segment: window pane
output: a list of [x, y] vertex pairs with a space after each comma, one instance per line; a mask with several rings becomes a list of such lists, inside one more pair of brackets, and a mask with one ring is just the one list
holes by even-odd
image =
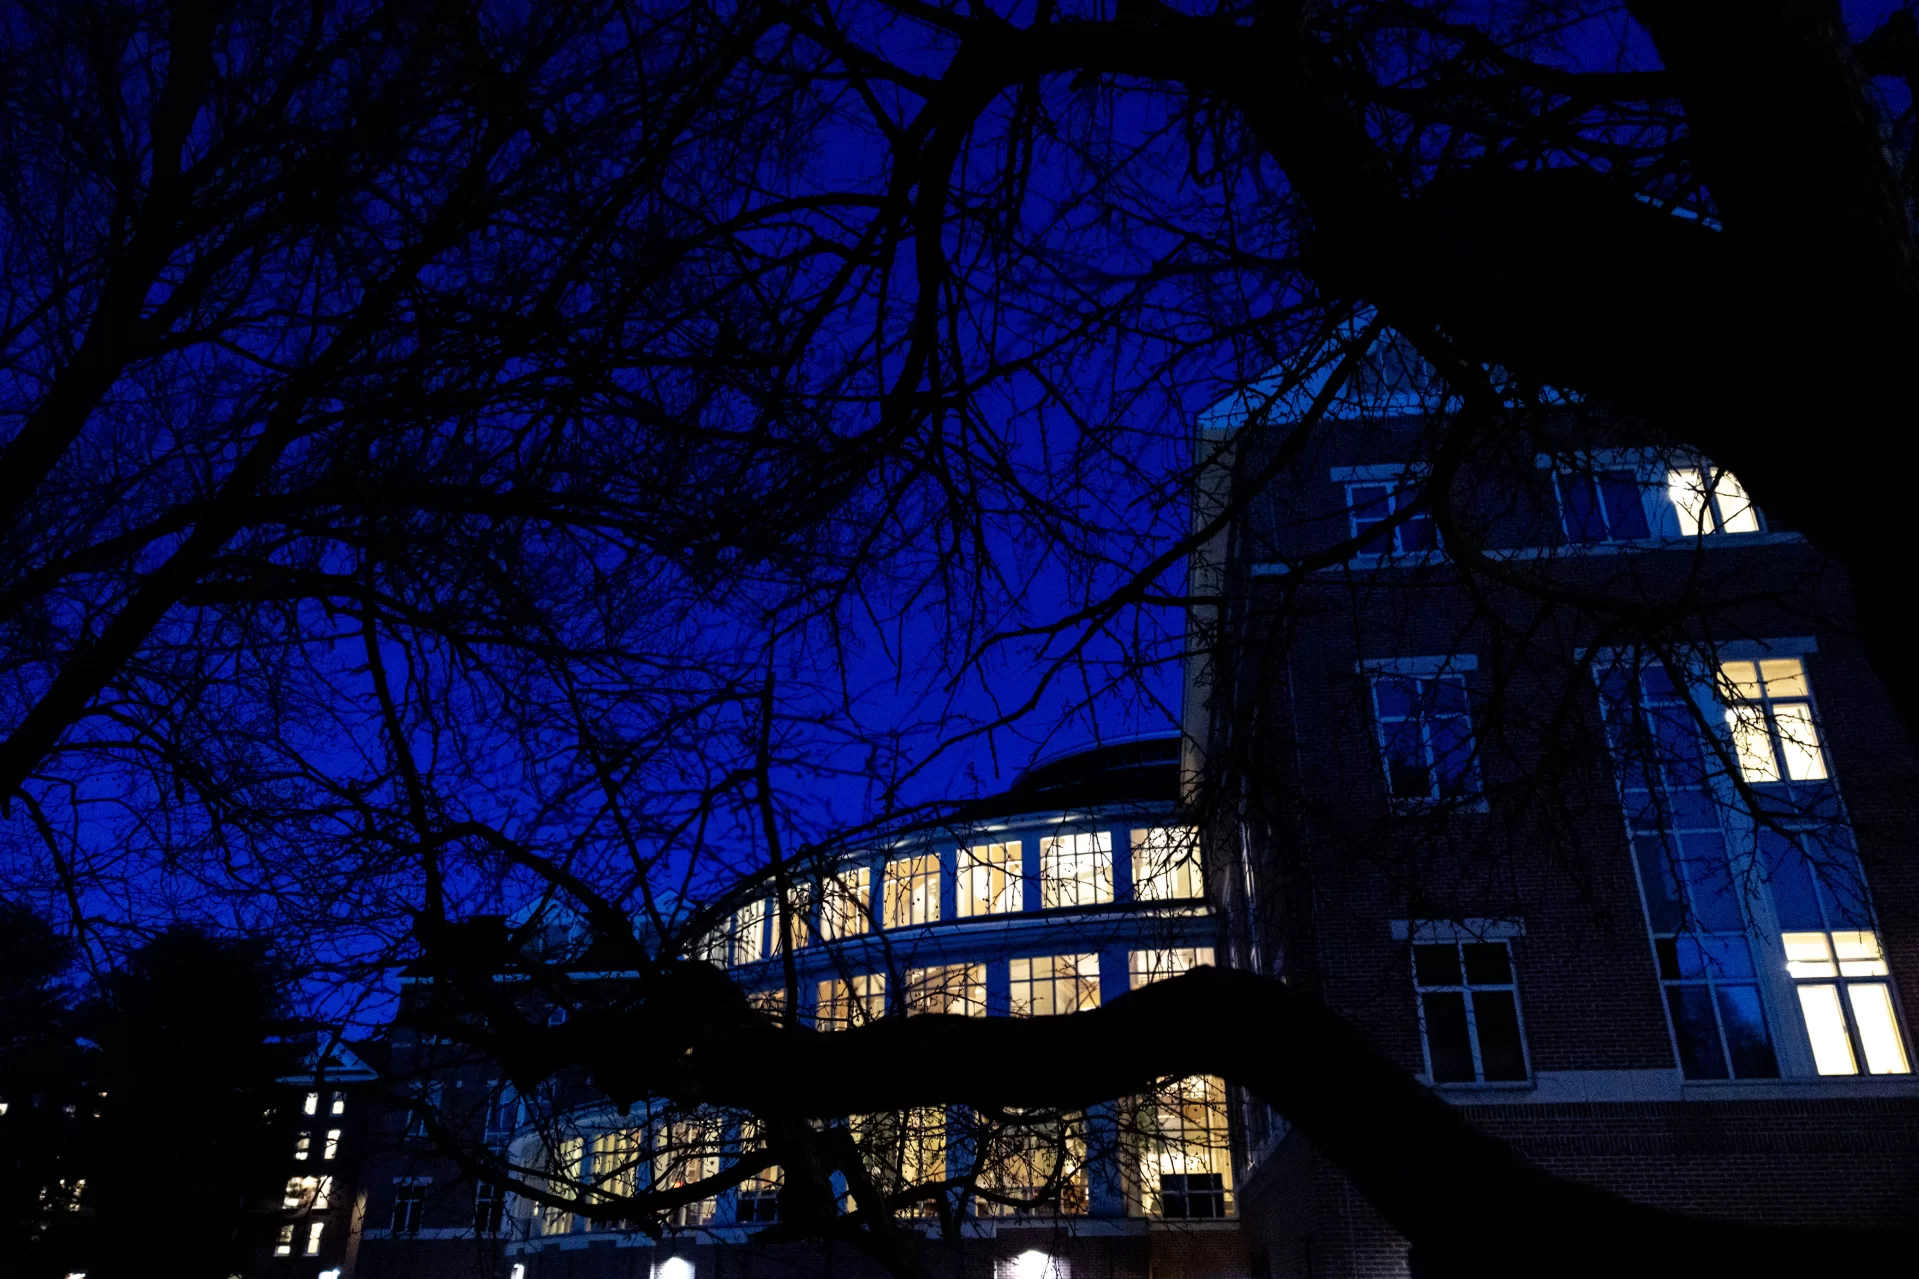
[[1449, 796], [1468, 794], [1475, 790], [1471, 767], [1473, 747], [1470, 724], [1464, 717], [1443, 717], [1433, 721], [1431, 728], [1434, 756], [1440, 793]]
[[1416, 719], [1382, 723], [1383, 743], [1387, 767], [1389, 792], [1393, 798], [1432, 798], [1433, 786]]
[[1777, 1076], [1778, 1068], [1767, 1030], [1757, 987], [1745, 985], [1719, 986], [1717, 992], [1733, 1074], [1739, 1078], [1768, 1078]]
[[892, 860], [886, 865], [883, 899], [884, 926], [888, 929], [937, 922], [940, 917], [940, 864], [937, 855], [920, 855]]
[[1748, 783], [1766, 783], [1781, 780], [1762, 706], [1741, 703], [1726, 709], [1726, 719], [1732, 734], [1734, 748], [1742, 776]]
[[1468, 1033], [1463, 992], [1430, 992], [1422, 997], [1428, 1050], [1433, 1082], [1473, 1082], [1475, 1075]]
[[1462, 946], [1467, 983], [1474, 985], [1504, 985], [1512, 982], [1508, 950], [1504, 944], [1497, 942], [1485, 943], [1468, 943]]
[[1043, 838], [1041, 842], [1041, 883], [1043, 908], [1089, 905], [1110, 902], [1114, 899], [1112, 876], [1110, 835], [1104, 831]]
[[1608, 471], [1598, 477], [1607, 512], [1609, 536], [1614, 540], [1635, 540], [1647, 538], [1650, 534], [1640, 483], [1632, 471]]
[[1832, 985], [1800, 985], [1798, 994], [1817, 1069], [1821, 1075], [1850, 1075], [1858, 1073], [1836, 987]]
[[1758, 662], [1758, 671], [1768, 697], [1775, 698], [1803, 698], [1809, 696], [1802, 661], [1797, 658], [1769, 659]]
[[1703, 985], [1667, 986], [1667, 996], [1685, 1077], [1692, 1079], [1722, 1079], [1727, 1077], [1727, 1068], [1719, 1037], [1709, 988]]
[[1761, 697], [1762, 689], [1754, 661], [1729, 661], [1721, 665], [1721, 677], [1729, 696], [1746, 700], [1756, 700]]
[[1770, 829], [1761, 829], [1758, 833], [1771, 895], [1780, 926], [1785, 930], [1821, 930], [1825, 925], [1815, 892], [1811, 871], [1804, 852], [1790, 837]]
[[1606, 522], [1592, 475], [1563, 473], [1558, 477], [1562, 501], [1565, 531], [1569, 540], [1576, 543], [1602, 542], [1607, 536]]
[[1408, 677], [1393, 675], [1380, 675], [1374, 681], [1375, 698], [1379, 716], [1384, 719], [1404, 719], [1414, 716], [1420, 700], [1419, 681]]
[[1669, 469], [1667, 476], [1667, 493], [1675, 512], [1681, 536], [1694, 537], [1712, 531], [1708, 500], [1704, 478], [1698, 469]]
[[823, 877], [821, 885], [821, 934], [823, 939], [832, 940], [866, 933], [869, 928], [871, 901], [870, 868], [862, 866]]
[[1526, 1079], [1526, 1071], [1514, 994], [1507, 990], [1477, 991], [1473, 991], [1473, 1008], [1484, 1078], [1489, 1081], [1513, 1081]]
[[1462, 984], [1457, 949], [1452, 943], [1431, 945], [1415, 945], [1414, 950], [1416, 980], [1420, 986], [1456, 986]]
[[1428, 551], [1436, 548], [1438, 539], [1434, 522], [1431, 515], [1423, 512], [1407, 519], [1397, 529], [1400, 548], [1409, 553]]
[[1787, 776], [1792, 780], [1823, 780], [1828, 776], [1809, 702], [1775, 704], [1774, 714]]
[[1714, 474], [1714, 487], [1722, 530], [1729, 533], [1758, 532], [1759, 524], [1755, 508], [1743, 487], [1730, 472], [1719, 470]]
[[1129, 952], [1130, 987], [1134, 989], [1179, 975], [1196, 966], [1213, 966], [1214, 954], [1212, 947], [1167, 949], [1137, 950]]
[[1716, 832], [1693, 832], [1681, 836], [1682, 866], [1686, 879], [1693, 920], [1707, 930], [1732, 932], [1744, 929], [1744, 920], [1737, 891], [1731, 876], [1723, 836]]
[[1685, 912], [1677, 880], [1676, 855], [1662, 836], [1654, 834], [1635, 836], [1632, 842], [1640, 867], [1651, 923], [1655, 932], [1674, 932], [1683, 925]]
[[1849, 983], [1847, 992], [1867, 1064], [1868, 1072], [1874, 1074], [1902, 1074], [1910, 1072], [1908, 1061], [1889, 995], [1889, 987], [1883, 983]]
[[969, 917], [1016, 912], [1024, 908], [1021, 899], [1022, 884], [1021, 843], [1014, 841], [959, 850], [957, 908], [960, 917]]
[[1163, 827], [1131, 831], [1134, 898], [1151, 901], [1200, 897], [1204, 895], [1203, 877], [1200, 871], [1197, 830], [1190, 827]]

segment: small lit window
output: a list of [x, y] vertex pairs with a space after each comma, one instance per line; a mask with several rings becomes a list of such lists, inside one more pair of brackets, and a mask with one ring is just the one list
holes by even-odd
[[301, 1134], [296, 1139], [296, 1146], [293, 1156], [296, 1161], [306, 1161], [309, 1157], [311, 1138], [308, 1134]]
[[1889, 971], [1876, 932], [1854, 930], [1829, 932], [1785, 932], [1782, 937], [1789, 973], [1793, 979], [1819, 1074], [1850, 1075], [1859, 1073], [1862, 1059], [1868, 1074], [1906, 1074], [1910, 1069], [1887, 982]]
[[1135, 898], [1146, 902], [1203, 897], [1206, 891], [1200, 858], [1198, 832], [1193, 827], [1160, 827], [1148, 829], [1136, 829], [1131, 832], [1133, 888]]
[[1214, 965], [1214, 950], [1210, 947], [1138, 950], [1129, 952], [1129, 968], [1132, 989], [1138, 989], [1151, 983], [1175, 977], [1194, 967]]
[[1734, 661], [1721, 664], [1719, 689], [1742, 775], [1748, 783], [1826, 780], [1828, 774], [1803, 665], [1798, 657], [1749, 661]]
[[310, 1092], [306, 1094], [304, 1105], [304, 1114], [311, 1116], [317, 1113], [321, 1095], [317, 1092]]
[[274, 1255], [279, 1257], [290, 1256], [293, 1250], [293, 1244], [296, 1228], [295, 1224], [290, 1223], [280, 1226], [277, 1240], [274, 1249]]
[[396, 1187], [391, 1216], [391, 1230], [394, 1235], [415, 1235], [421, 1228], [425, 1196], [425, 1187], [417, 1184], [407, 1184]]
[[1510, 1082], [1528, 1078], [1513, 969], [1505, 941], [1416, 944], [1413, 949], [1415, 983], [1429, 1076], [1434, 1083]]
[[1373, 555], [1427, 552], [1438, 547], [1438, 536], [1430, 511], [1421, 510], [1405, 515], [1402, 521], [1390, 528], [1381, 528], [1388, 520], [1407, 511], [1417, 500], [1417, 493], [1399, 485], [1354, 483], [1346, 486], [1351, 535], [1355, 538], [1366, 538], [1359, 553]]
[[884, 926], [888, 929], [937, 922], [940, 918], [940, 861], [936, 855], [918, 855], [891, 860], [885, 867], [883, 902]]
[[1715, 468], [1674, 468], [1667, 472], [1667, 493], [1676, 514], [1681, 535], [1691, 537], [1722, 533], [1748, 533], [1761, 531], [1758, 513], [1742, 486], [1730, 472]]
[[1023, 909], [1021, 895], [1023, 870], [1021, 844], [1014, 841], [988, 844], [958, 850], [957, 911], [962, 918], [1017, 912]]
[[792, 946], [797, 949], [810, 945], [811, 931], [812, 886], [808, 884], [790, 885], [786, 899], [789, 903], [783, 923], [778, 911], [769, 911], [767, 952], [769, 956], [779, 954], [783, 945], [782, 926], [790, 934]]
[[968, 1016], [986, 1016], [986, 972], [984, 964], [961, 964], [907, 970], [904, 1007], [908, 1015], [931, 1013]]
[[1372, 691], [1389, 796], [1396, 800], [1426, 801], [1472, 794], [1479, 790], [1474, 763], [1474, 744], [1464, 676], [1453, 674], [1422, 676], [1381, 672], [1372, 676]]
[[833, 940], [867, 933], [870, 925], [871, 899], [870, 867], [858, 866], [825, 876], [821, 881], [822, 907], [820, 932], [823, 940]]
[[342, 1092], [334, 1092], [332, 1096], [330, 1110], [330, 1114], [335, 1116], [343, 1115], [346, 1107], [346, 1095]]
[[323, 1150], [322, 1159], [326, 1161], [334, 1161], [337, 1157], [343, 1130], [335, 1128], [327, 1131]]
[[1587, 544], [1647, 539], [1651, 532], [1644, 500], [1644, 491], [1637, 472], [1627, 469], [1556, 471], [1555, 478], [1564, 533], [1570, 543]]
[[324, 1222], [314, 1222], [309, 1225], [305, 1249], [305, 1256], [315, 1256], [319, 1254], [322, 1235], [324, 1228]]
[[1114, 901], [1111, 837], [1108, 832], [1100, 831], [1041, 838], [1041, 904], [1045, 909], [1106, 903]]
[[819, 1029], [829, 1031], [846, 1029], [881, 1018], [885, 1014], [886, 980], [884, 974], [857, 974], [844, 979], [825, 980], [818, 983], [816, 1014], [816, 1024]]
[[1035, 1016], [1067, 1014], [1096, 1009], [1101, 1003], [1099, 956], [1095, 953], [1012, 959], [1010, 966], [1011, 1013], [1015, 1016]]
[[302, 1209], [310, 1205], [319, 1186], [319, 1179], [312, 1176], [296, 1176], [288, 1179], [283, 1196], [283, 1208], [290, 1211]]

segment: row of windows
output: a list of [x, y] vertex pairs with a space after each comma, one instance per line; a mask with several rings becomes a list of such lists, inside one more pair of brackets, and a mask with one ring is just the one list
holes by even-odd
[[[1014, 1016], [1060, 1015], [1096, 1009], [1101, 1003], [1100, 955], [1089, 952], [1014, 958], [1004, 962], [1008, 989], [1008, 1012]], [[905, 973], [898, 1010], [906, 1014], [988, 1015], [988, 962], [909, 968]], [[884, 1017], [888, 1011], [888, 979], [885, 973], [865, 973], [823, 980], [815, 983], [814, 1024], [821, 1030], [839, 1030]], [[1129, 951], [1128, 979], [1132, 988], [1176, 976], [1195, 966], [1210, 966], [1215, 958], [1210, 946]], [[784, 991], [754, 991], [751, 1002], [768, 1013], [783, 1012]]]
[[[1722, 468], [1641, 463], [1625, 466], [1554, 468], [1552, 488], [1561, 533], [1571, 545], [1636, 543], [1659, 538], [1691, 538], [1765, 531], [1761, 515], [1736, 477]], [[1372, 479], [1345, 483], [1350, 536], [1362, 540], [1360, 554], [1378, 556], [1427, 553], [1439, 548], [1441, 539], [1430, 511], [1419, 506], [1416, 476], [1403, 475], [1388, 481]]]
[[[952, 869], [954, 915], [963, 919], [1023, 912], [1029, 907], [1024, 842], [1015, 839], [958, 848], [948, 857], [936, 852], [920, 852], [888, 860], [882, 868], [878, 919], [874, 917], [871, 866], [850, 866], [792, 890], [795, 902], [783, 921], [771, 897], [752, 900], [735, 913], [726, 929], [707, 938], [699, 953], [712, 962], [734, 965], [754, 963], [778, 954], [785, 936], [796, 946], [863, 935], [875, 926], [892, 929], [939, 923], [943, 916], [943, 880], [948, 864]], [[1116, 901], [1112, 832], [1101, 830], [1039, 837], [1031, 905], [1039, 910], [1107, 904]], [[1151, 827], [1130, 831], [1132, 900], [1148, 902], [1201, 898], [1205, 890], [1197, 833], [1190, 827]]]
[[[1009, 1216], [1038, 1211], [1083, 1214], [1089, 1210], [1089, 1121], [1083, 1113], [1061, 1116], [1056, 1124], [1030, 1127], [980, 1122], [966, 1110], [937, 1107], [850, 1117], [847, 1124], [877, 1188], [888, 1196], [919, 1189], [929, 1197], [912, 1211], [934, 1215], [931, 1197], [964, 1180], [973, 1184], [972, 1213], [985, 1216]], [[1165, 1082], [1151, 1095], [1118, 1102], [1110, 1108], [1128, 1211], [1136, 1214], [1185, 1218], [1224, 1217], [1233, 1211], [1226, 1085], [1216, 1077], [1198, 1076]], [[718, 1176], [726, 1162], [758, 1147], [758, 1135], [750, 1120], [732, 1131], [718, 1117], [709, 1121], [682, 1120], [561, 1139], [548, 1162], [552, 1183], [572, 1194], [623, 1196], [696, 1184]], [[735, 1192], [735, 1223], [777, 1221], [782, 1174], [774, 1167], [744, 1180]], [[596, 1229], [594, 1222], [564, 1209], [542, 1206], [533, 1219], [542, 1235], [570, 1234]], [[684, 1228], [714, 1225], [721, 1217], [721, 1202], [714, 1196], [676, 1209], [670, 1224]], [[396, 1232], [403, 1210], [417, 1231], [417, 1190], [404, 1211], [396, 1200]], [[846, 1194], [841, 1207], [856, 1209], [858, 1200]]]

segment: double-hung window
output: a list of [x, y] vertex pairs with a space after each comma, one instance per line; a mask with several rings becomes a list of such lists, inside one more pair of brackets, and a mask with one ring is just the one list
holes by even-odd
[[1405, 801], [1430, 801], [1472, 795], [1478, 791], [1473, 734], [1462, 664], [1451, 670], [1411, 673], [1420, 663], [1410, 663], [1398, 670], [1386, 663], [1370, 672], [1371, 691], [1389, 798]]
[[1413, 946], [1414, 974], [1429, 1077], [1435, 1083], [1513, 1082], [1526, 1080], [1528, 1073], [1515, 980], [1507, 943], [1502, 940], [1424, 943]]
[[1397, 482], [1350, 482], [1345, 485], [1351, 537], [1364, 540], [1359, 553], [1370, 555], [1412, 554], [1432, 551], [1438, 547], [1438, 534], [1429, 509], [1414, 509], [1419, 493], [1403, 477]]
[[1727, 661], [1720, 666], [1719, 690], [1741, 774], [1748, 783], [1772, 783], [1782, 781], [1825, 781], [1828, 773], [1802, 661], [1797, 656], [1749, 661]]

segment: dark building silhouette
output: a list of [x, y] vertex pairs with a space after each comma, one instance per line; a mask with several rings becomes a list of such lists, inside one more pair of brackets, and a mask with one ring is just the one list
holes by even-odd
[[[1548, 1169], [1674, 1211], [1743, 1220], [1840, 1226], [1908, 1226], [1919, 1195], [1919, 1086], [1912, 1071], [1919, 971], [1919, 860], [1914, 855], [1919, 764], [1849, 627], [1846, 586], [1803, 538], [1771, 524], [1732, 476], [1687, 450], [1653, 448], [1574, 404], [1539, 413], [1531, 439], [1507, 431], [1451, 456], [1427, 411], [1439, 395], [1389, 333], [1319, 425], [1299, 427], [1336, 357], [1295, 388], [1273, 384], [1220, 406], [1202, 422], [1202, 517], [1245, 503], [1191, 568], [1199, 593], [1228, 601], [1196, 610], [1188, 675], [1188, 782], [1212, 814], [1206, 846], [1231, 961], [1312, 990], [1473, 1119]], [[1303, 1278], [1407, 1274], [1406, 1246], [1298, 1134], [1252, 1107], [1240, 1192], [1254, 1274]]]

